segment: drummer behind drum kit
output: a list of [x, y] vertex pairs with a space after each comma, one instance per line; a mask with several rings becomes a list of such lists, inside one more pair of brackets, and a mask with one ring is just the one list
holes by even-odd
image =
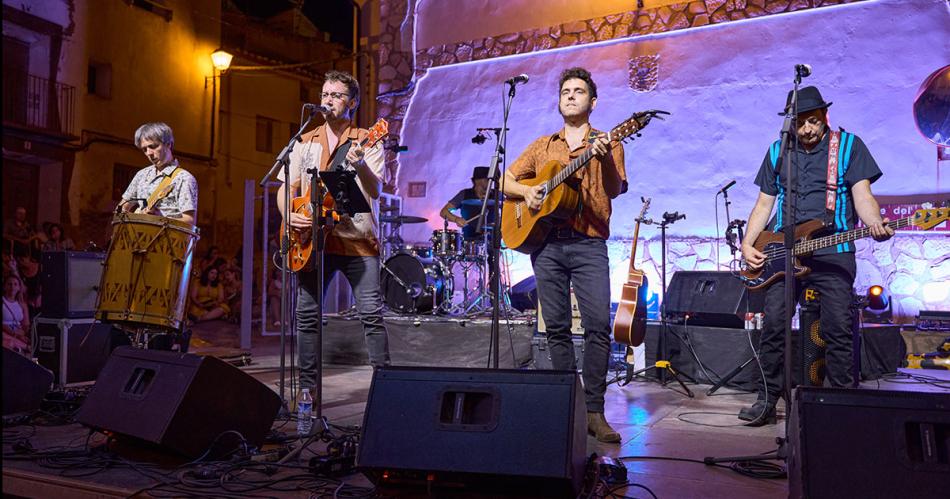
[[[481, 207], [481, 200], [463, 200], [461, 208], [462, 216], [470, 222], [461, 231], [448, 228], [447, 220], [443, 228], [433, 231], [428, 244], [406, 245], [398, 234], [400, 225], [428, 222], [427, 218], [405, 215], [380, 217], [380, 222], [390, 224], [391, 231], [384, 241], [390, 256], [382, 265], [381, 284], [384, 301], [389, 308], [398, 312], [410, 314], [430, 313], [467, 314], [482, 311], [490, 306], [487, 289], [488, 265], [488, 247], [492, 226], [492, 220], [481, 233], [476, 232], [475, 224]], [[453, 306], [455, 267], [461, 268], [464, 284], [462, 302]], [[475, 290], [468, 289], [469, 274], [477, 271], [478, 284]]]
[[101, 321], [112, 323], [129, 334], [133, 345], [143, 348], [148, 347], [151, 339], [165, 335], [178, 340], [185, 329], [185, 314], [193, 254], [199, 235], [197, 227], [178, 220], [149, 214], [131, 213], [117, 213], [113, 219], [113, 233], [107, 253], [99, 290], [95, 318]]

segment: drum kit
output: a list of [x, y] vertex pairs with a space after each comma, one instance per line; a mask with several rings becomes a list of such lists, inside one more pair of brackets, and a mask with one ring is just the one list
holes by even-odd
[[[433, 231], [428, 244], [405, 244], [398, 234], [398, 228], [402, 225], [428, 222], [426, 218], [406, 215], [382, 216], [379, 221], [390, 224], [390, 231], [384, 241], [389, 257], [382, 263], [381, 276], [382, 293], [385, 304], [393, 311], [409, 314], [421, 314], [426, 313], [460, 315], [481, 312], [491, 306], [487, 289], [489, 244], [492, 227], [489, 223], [482, 232], [477, 232], [474, 219], [466, 216], [481, 209], [481, 200], [464, 200], [461, 214], [470, 222], [460, 230], [449, 229], [447, 220], [442, 229]], [[455, 288], [455, 272], [459, 268], [463, 275], [462, 303], [453, 304]], [[477, 285], [472, 290], [469, 284], [469, 276], [478, 275]]]
[[134, 346], [146, 349], [154, 337], [166, 335], [177, 339], [185, 329], [185, 315], [193, 252], [199, 236], [197, 227], [177, 220], [149, 214], [117, 213], [113, 219], [113, 232], [107, 253], [100, 285], [95, 315], [98, 320], [111, 323], [126, 332]]

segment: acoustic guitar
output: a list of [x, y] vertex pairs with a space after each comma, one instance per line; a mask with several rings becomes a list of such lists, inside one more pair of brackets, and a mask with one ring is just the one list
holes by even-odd
[[[795, 229], [795, 242], [793, 249], [795, 277], [800, 278], [808, 274], [811, 269], [801, 264], [799, 258], [807, 256], [820, 249], [850, 242], [870, 236], [870, 229], [866, 227], [854, 229], [821, 237], [817, 237], [831, 228], [819, 220], [810, 220], [797, 225]], [[765, 254], [766, 258], [762, 266], [757, 271], [747, 267], [739, 273], [739, 277], [747, 287], [754, 290], [766, 288], [783, 278], [785, 271], [784, 259], [785, 255], [784, 232], [762, 231], [752, 246]], [[924, 230], [929, 230], [950, 218], [950, 208], [945, 208], [916, 210], [912, 216], [888, 222], [887, 226], [895, 230], [903, 227], [916, 226]]]
[[623, 286], [620, 302], [617, 309], [613, 326], [614, 342], [630, 346], [638, 346], [643, 342], [646, 332], [646, 289], [649, 281], [643, 271], [635, 268], [635, 263], [640, 225], [646, 215], [651, 201], [650, 198], [645, 198], [638, 218], [637, 216], [631, 251], [630, 262], [627, 281]]
[[[542, 204], [538, 210], [530, 209], [523, 199], [505, 199], [502, 212], [501, 229], [502, 236], [508, 248], [524, 253], [532, 253], [542, 246], [551, 228], [564, 222], [577, 211], [579, 200], [579, 191], [563, 183], [577, 171], [588, 164], [594, 155], [593, 149], [589, 148], [565, 166], [554, 159], [541, 167], [533, 178], [523, 179], [518, 182], [532, 186], [544, 184]], [[622, 141], [639, 132], [644, 127], [658, 114], [670, 114], [663, 111], [652, 110], [636, 113], [612, 129], [607, 135], [608, 142], [614, 143]]]
[[[290, 232], [289, 261], [289, 267], [292, 272], [299, 272], [307, 267], [312, 253], [312, 245], [313, 239], [310, 229], [299, 229], [293, 228]], [[360, 147], [368, 148], [373, 146], [380, 140], [388, 134], [388, 122], [381, 117], [368, 131], [368, 135], [359, 142]], [[321, 208], [321, 216], [333, 222], [338, 222], [340, 219], [338, 214], [334, 209], [334, 201], [332, 197], [323, 186], [321, 181], [317, 183], [321, 191], [316, 198], [322, 198]], [[313, 217], [314, 211], [310, 200], [309, 185], [303, 196], [291, 199], [291, 211], [305, 216], [309, 218]], [[285, 231], [285, 225], [283, 221], [279, 230], [282, 235]]]

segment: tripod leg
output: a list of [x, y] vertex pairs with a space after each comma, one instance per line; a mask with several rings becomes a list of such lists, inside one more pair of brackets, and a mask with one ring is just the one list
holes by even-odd
[[724, 377], [707, 391], [705, 395], [709, 396], [725, 385], [756, 358], [752, 356], [739, 366], [735, 368]]
[[628, 369], [625, 378], [624, 382], [619, 385], [624, 386], [630, 383], [634, 377], [647, 371], [651, 369], [657, 368], [657, 366], [655, 365], [645, 367], [636, 371], [632, 372], [629, 369], [630, 364], [628, 364]]
[[671, 373], [673, 377], [685, 391], [688, 397], [694, 398], [694, 394], [685, 384], [682, 380], [679, 373], [666, 361], [664, 368]]

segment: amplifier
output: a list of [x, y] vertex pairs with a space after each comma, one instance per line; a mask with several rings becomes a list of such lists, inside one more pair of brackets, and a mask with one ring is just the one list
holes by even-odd
[[97, 302], [99, 286], [106, 254], [91, 252], [57, 251], [55, 252], [44, 252], [42, 258], [42, 268], [43, 312], [46, 317], [69, 318], [90, 318], [94, 316]]
[[685, 322], [687, 315], [689, 325], [740, 328], [744, 327], [744, 318], [747, 312], [759, 313], [764, 311], [764, 291], [753, 292], [748, 290], [738, 278], [728, 271], [676, 271], [672, 277], [664, 298], [663, 311], [672, 322]]

